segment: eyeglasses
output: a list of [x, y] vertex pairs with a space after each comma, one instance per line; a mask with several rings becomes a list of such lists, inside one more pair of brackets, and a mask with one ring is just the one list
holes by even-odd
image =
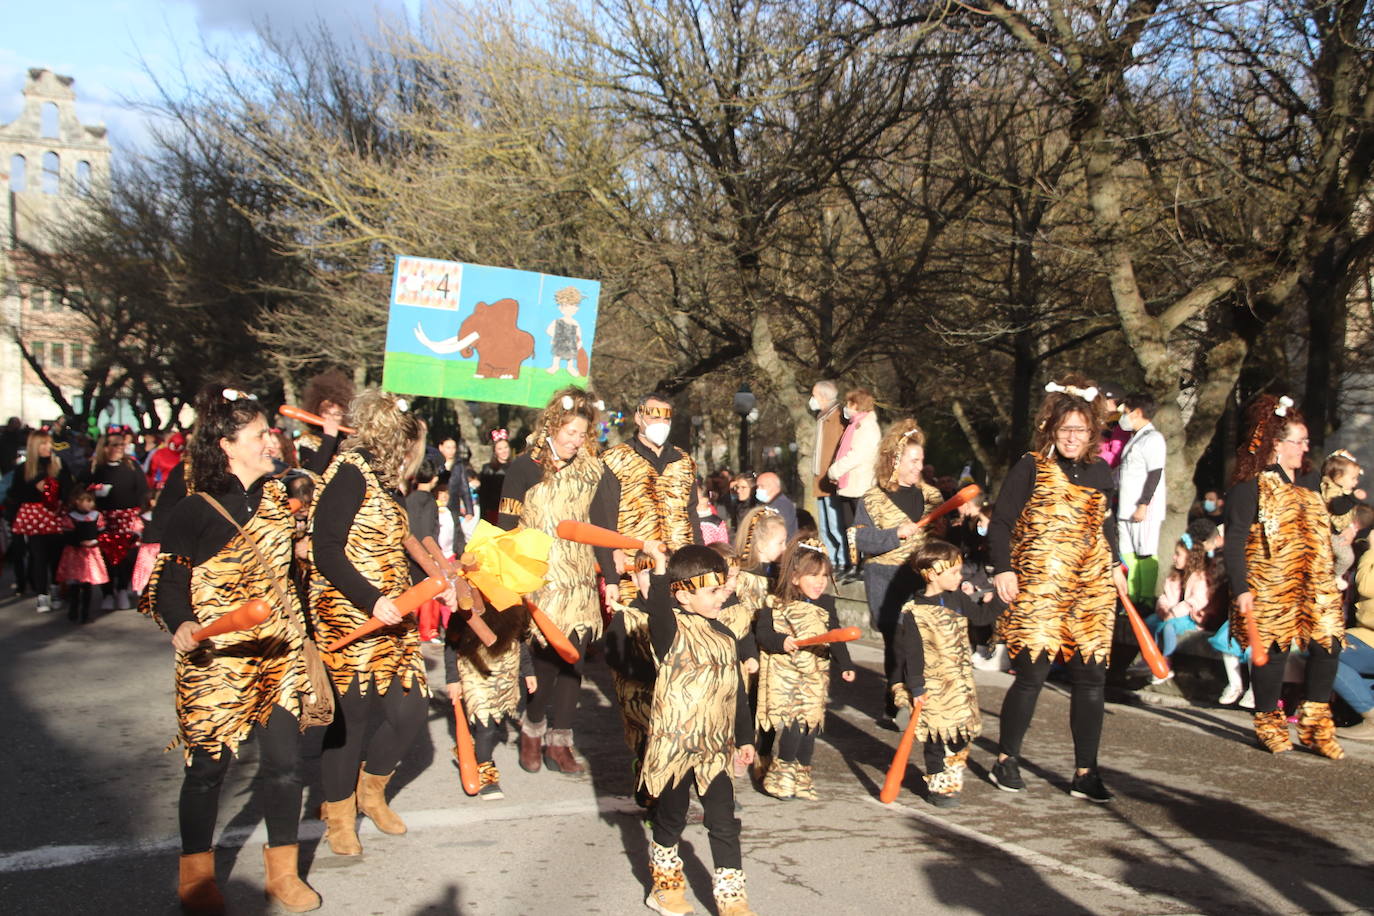
[[1084, 426], [1061, 426], [1056, 431], [1056, 435], [1062, 434], [1068, 436], [1085, 436], [1089, 433], [1089, 429]]
[[1310, 439], [1308, 438], [1293, 440], [1285, 439], [1277, 440], [1280, 442], [1290, 444], [1310, 445]]

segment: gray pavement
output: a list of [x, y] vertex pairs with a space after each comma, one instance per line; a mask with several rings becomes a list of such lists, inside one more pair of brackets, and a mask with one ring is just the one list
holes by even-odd
[[[1066, 794], [1072, 766], [1067, 697], [1054, 686], [1044, 694], [1025, 749], [1028, 792], [1012, 796], [986, 782], [1007, 675], [979, 673], [985, 735], [976, 744], [962, 807], [938, 812], [921, 799], [915, 765], [897, 804], [882, 806], [875, 798], [898, 736], [871, 723], [881, 692], [878, 651], [856, 645], [862, 672], [854, 685], [838, 683], [816, 761], [821, 802], [776, 802], [740, 780], [745, 864], [753, 906], [761, 914], [997, 913], [1001, 914], [1348, 913], [1374, 910], [1374, 745], [1347, 742], [1348, 759], [1332, 763], [1300, 749], [1275, 759], [1253, 747], [1247, 715], [1233, 710], [1109, 705], [1102, 752], [1103, 776], [1118, 798], [1110, 806], [1094, 806]], [[61, 614], [36, 615], [31, 600], [0, 603], [0, 778], [6, 788], [0, 828], [0, 914], [174, 914], [179, 753], [161, 751], [173, 734], [170, 643], [152, 623], [130, 611], [103, 614], [85, 628], [68, 624]], [[647, 833], [631, 801], [628, 762], [605, 666], [594, 660], [584, 690], [578, 742], [590, 763], [590, 777], [519, 771], [512, 744], [497, 749], [507, 799], [493, 803], [463, 796], [452, 762], [452, 720], [446, 704], [434, 703], [428, 729], [393, 781], [394, 806], [411, 827], [407, 836], [389, 838], [363, 826], [364, 856], [338, 859], [319, 843], [321, 824], [302, 821], [302, 854], [327, 914], [588, 914], [645, 912]], [[256, 753], [250, 743], [224, 789], [220, 817], [219, 870], [233, 914], [263, 913], [261, 847], [264, 837], [254, 783]], [[700, 825], [688, 827], [683, 851], [698, 912], [711, 912], [709, 848]], [[317, 763], [307, 759], [307, 813], [318, 808]], [[438, 671], [437, 647], [427, 647], [432, 673]]]

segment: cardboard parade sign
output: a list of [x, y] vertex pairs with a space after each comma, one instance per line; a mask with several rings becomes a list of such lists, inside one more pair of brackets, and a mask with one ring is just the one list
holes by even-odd
[[600, 289], [597, 281], [502, 268], [401, 255], [397, 260], [393, 280], [383, 368], [383, 386], [398, 393], [543, 407], [555, 391], [572, 384], [588, 385]]

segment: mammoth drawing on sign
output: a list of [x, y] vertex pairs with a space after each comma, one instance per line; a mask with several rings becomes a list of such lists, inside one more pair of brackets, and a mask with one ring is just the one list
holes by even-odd
[[475, 348], [478, 358], [475, 378], [519, 379], [521, 363], [534, 356], [535, 344], [533, 335], [518, 328], [519, 304], [515, 299], [505, 298], [489, 304], [482, 302], [477, 303], [472, 314], [464, 320], [456, 337], [433, 342], [417, 323], [414, 334], [421, 344], [437, 354], [446, 355], [456, 352], [464, 358], [471, 358]]

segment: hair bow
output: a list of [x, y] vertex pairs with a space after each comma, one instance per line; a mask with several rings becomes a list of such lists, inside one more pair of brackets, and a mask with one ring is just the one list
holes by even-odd
[[1280, 417], [1286, 417], [1290, 408], [1295, 407], [1295, 402], [1289, 396], [1282, 396], [1274, 410], [1274, 414]]
[[1052, 393], [1066, 393], [1083, 399], [1083, 400], [1091, 402], [1098, 396], [1098, 388], [1094, 387], [1082, 388], [1071, 385], [1062, 385], [1054, 382], [1050, 382], [1045, 385], [1045, 391]]

